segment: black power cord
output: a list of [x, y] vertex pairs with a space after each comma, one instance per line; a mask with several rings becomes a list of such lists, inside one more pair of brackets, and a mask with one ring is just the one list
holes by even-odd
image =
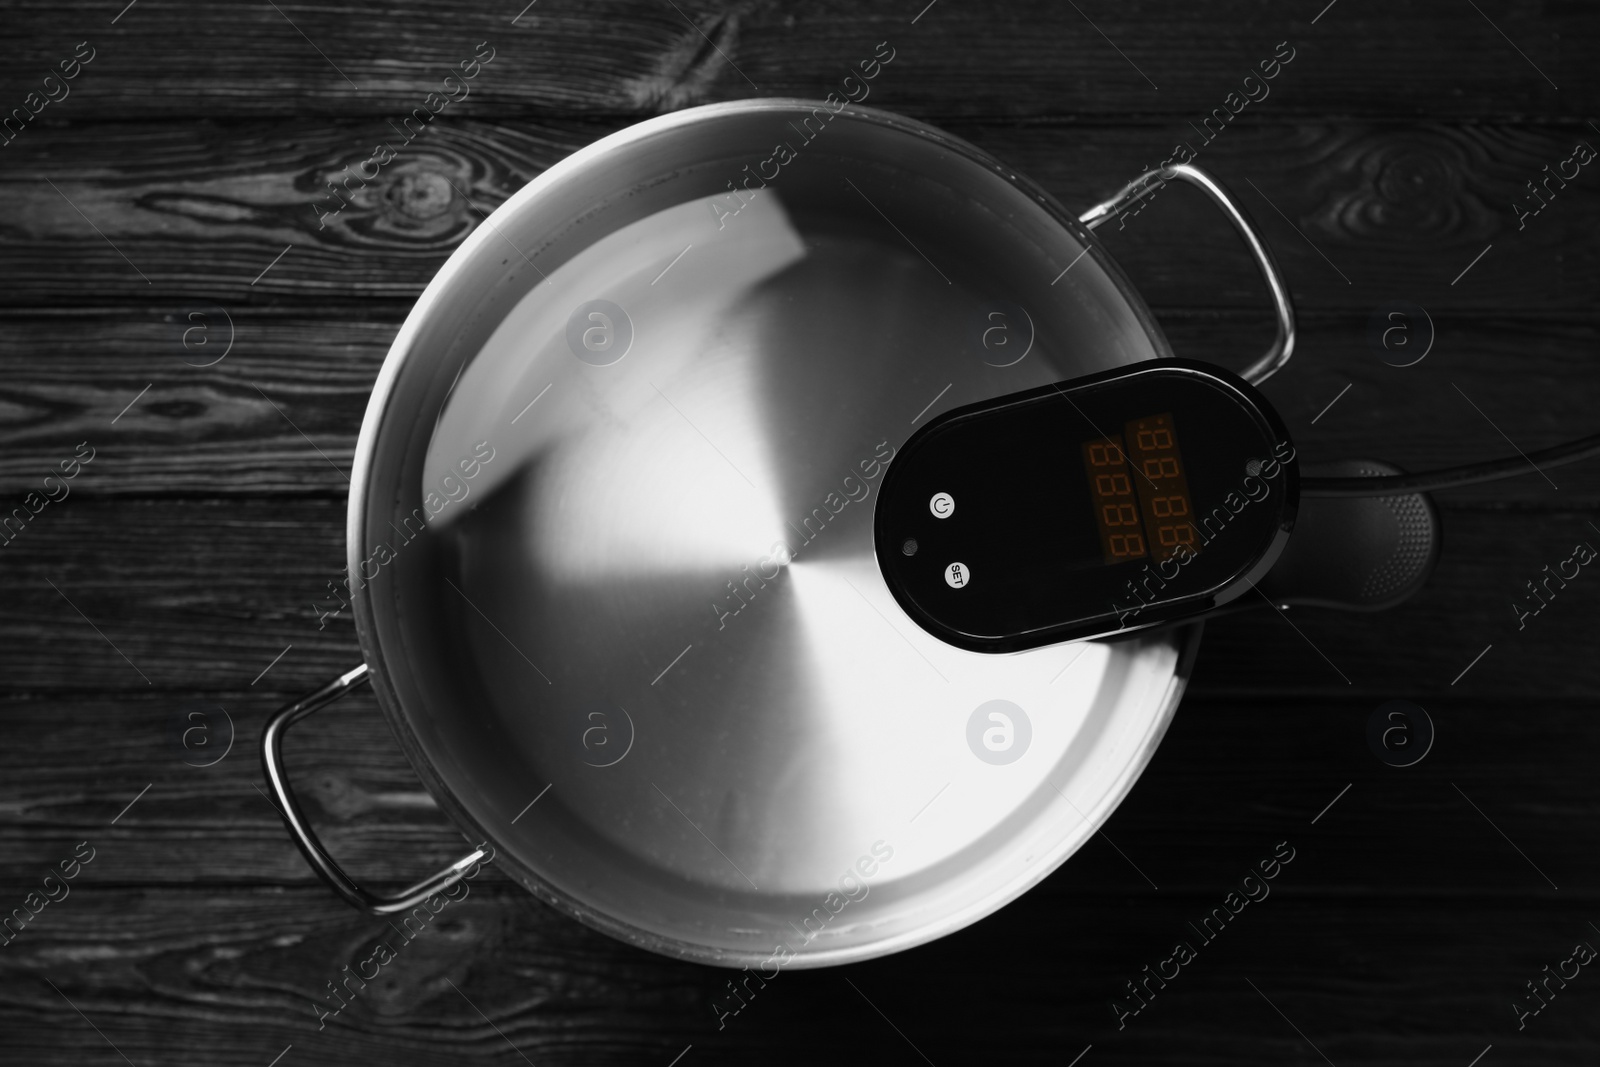
[[1303, 496], [1328, 497], [1362, 497], [1396, 495], [1434, 491], [1501, 479], [1600, 455], [1600, 433], [1522, 456], [1415, 474], [1369, 477], [1322, 478], [1310, 477], [1301, 479], [1300, 491]]

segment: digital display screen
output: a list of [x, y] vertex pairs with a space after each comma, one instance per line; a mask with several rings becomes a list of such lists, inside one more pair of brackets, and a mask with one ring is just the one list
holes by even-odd
[[1188, 486], [1171, 413], [1140, 417], [1127, 422], [1121, 434], [1087, 441], [1081, 448], [1106, 565], [1152, 556], [1159, 562], [1175, 556], [1182, 545], [1191, 553], [1198, 552]]

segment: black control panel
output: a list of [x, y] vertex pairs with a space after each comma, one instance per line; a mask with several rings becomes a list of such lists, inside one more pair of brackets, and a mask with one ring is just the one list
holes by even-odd
[[874, 532], [877, 560], [897, 601], [924, 629], [959, 648], [998, 652], [1130, 631], [1199, 615], [1245, 594], [1278, 558], [1293, 527], [1299, 495], [1294, 447], [1276, 414], [1252, 386], [1223, 369], [1190, 360], [1158, 360], [1014, 394], [947, 412], [918, 431], [899, 451], [887, 472], [876, 506]]

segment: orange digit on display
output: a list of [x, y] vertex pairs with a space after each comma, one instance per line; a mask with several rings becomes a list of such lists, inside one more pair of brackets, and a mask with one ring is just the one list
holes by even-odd
[[1177, 459], [1171, 456], [1160, 456], [1155, 458], [1145, 459], [1141, 465], [1147, 478], [1155, 480], [1176, 478], [1180, 476], [1180, 470]]
[[1128, 468], [1128, 460], [1120, 436], [1086, 442], [1082, 448], [1096, 522], [1102, 546], [1104, 563], [1110, 564], [1146, 557], [1148, 553], [1139, 502]]
[[1096, 490], [1101, 497], [1123, 496], [1129, 495], [1132, 491], [1128, 477], [1123, 474], [1101, 474], [1096, 477]]
[[1111, 554], [1119, 558], [1143, 557], [1146, 553], [1143, 539], [1140, 534], [1135, 533], [1111, 534], [1108, 543]]
[[1172, 416], [1169, 412], [1129, 421], [1124, 429], [1125, 439], [1134, 442], [1131, 459], [1143, 476], [1134, 480], [1134, 487], [1141, 505], [1145, 528], [1154, 533], [1156, 545], [1154, 554], [1159, 562], [1177, 555], [1181, 545], [1191, 553], [1197, 551], [1195, 531], [1188, 518], [1193, 512]]

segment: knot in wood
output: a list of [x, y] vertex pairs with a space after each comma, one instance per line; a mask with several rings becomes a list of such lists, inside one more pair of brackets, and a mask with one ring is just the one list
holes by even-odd
[[437, 217], [450, 208], [454, 193], [447, 178], [438, 172], [423, 170], [414, 170], [398, 175], [385, 194], [386, 198], [395, 209], [404, 215], [417, 220], [425, 220]]
[[1401, 150], [1383, 159], [1377, 181], [1378, 192], [1383, 199], [1392, 203], [1410, 206], [1442, 197], [1453, 200], [1454, 190], [1449, 171], [1438, 155], [1413, 148]]

